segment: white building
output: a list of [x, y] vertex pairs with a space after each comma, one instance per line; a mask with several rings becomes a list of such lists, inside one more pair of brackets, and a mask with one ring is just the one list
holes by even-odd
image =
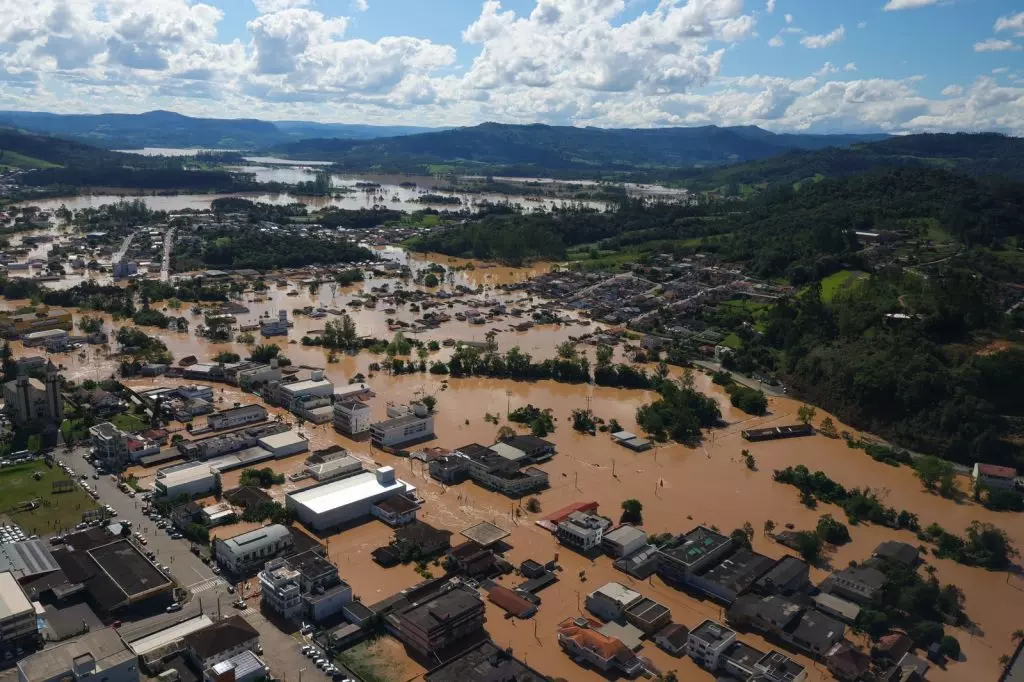
[[318, 622], [326, 619], [339, 612], [344, 606], [352, 601], [352, 591], [350, 586], [340, 578], [336, 567], [314, 550], [310, 550], [286, 559], [280, 558], [269, 561], [259, 575], [262, 601], [264, 605], [288, 619]]
[[170, 467], [158, 471], [155, 485], [158, 496], [171, 499], [175, 499], [183, 494], [192, 497], [209, 493], [214, 491], [218, 474], [213, 471], [208, 463], [195, 462]]
[[273, 454], [275, 458], [280, 458], [306, 451], [308, 448], [308, 440], [295, 431], [285, 431], [285, 432], [267, 436], [257, 439], [257, 444], [261, 447]]
[[68, 344], [69, 336], [67, 331], [60, 329], [52, 329], [40, 331], [32, 332], [22, 335], [22, 341], [25, 347], [43, 346], [50, 347], [63, 347]]
[[217, 430], [232, 428], [267, 420], [267, 411], [262, 405], [252, 404], [229, 409], [212, 414], [207, 418], [207, 423], [210, 428]]
[[214, 394], [212, 387], [204, 385], [192, 384], [190, 385], [180, 385], [173, 391], [184, 400], [201, 399], [209, 402], [213, 402]]
[[586, 599], [586, 608], [592, 613], [607, 622], [617, 620], [623, 617], [627, 609], [644, 598], [641, 594], [616, 582], [610, 582], [589, 594]]
[[291, 409], [292, 404], [299, 398], [309, 396], [330, 398], [334, 393], [334, 383], [324, 378], [322, 370], [315, 370], [309, 380], [302, 381], [281, 385], [278, 391], [281, 404]]
[[602, 542], [602, 548], [613, 557], [619, 558], [627, 556], [647, 545], [648, 537], [643, 530], [630, 525], [623, 525], [614, 530], [605, 533]]
[[274, 524], [224, 540], [217, 538], [214, 542], [214, 556], [220, 565], [236, 573], [242, 573], [256, 566], [262, 566], [268, 561], [290, 551], [294, 546], [294, 540], [288, 528], [279, 524]]
[[335, 388], [334, 401], [337, 402], [354, 399], [359, 399], [363, 400], [371, 398], [376, 395], [368, 384], [358, 382]]
[[362, 461], [346, 454], [323, 462], [307, 464], [304, 471], [319, 482], [326, 482], [354, 475], [363, 471]]
[[433, 417], [422, 403], [414, 403], [409, 406], [387, 406], [388, 419], [371, 425], [371, 442], [373, 446], [378, 448], [399, 447], [405, 444], [419, 442], [434, 437], [434, 426]]
[[282, 377], [282, 373], [280, 368], [276, 359], [272, 359], [269, 364], [259, 364], [259, 365], [242, 369], [237, 372], [236, 379], [238, 386], [245, 390], [251, 390], [274, 381], [280, 381]]
[[269, 679], [269, 668], [263, 660], [250, 650], [244, 650], [226, 660], [217, 663], [203, 671], [203, 682], [223, 682], [228, 679], [237, 682], [254, 682], [261, 680]]
[[556, 536], [561, 543], [581, 552], [587, 552], [601, 545], [604, 531], [610, 524], [608, 520], [598, 516], [578, 511], [574, 511], [563, 521], [556, 526]]
[[380, 467], [374, 472], [366, 472], [286, 495], [286, 508], [294, 511], [302, 522], [314, 530], [329, 529], [371, 515], [373, 504], [397, 495], [414, 493], [416, 488], [396, 477], [393, 467]]
[[261, 335], [265, 337], [280, 336], [285, 336], [288, 334], [289, 324], [286, 310], [279, 311], [277, 319], [261, 319], [259, 322]]
[[11, 571], [0, 572], [0, 650], [9, 650], [29, 646], [37, 637], [37, 619], [34, 606]]
[[359, 435], [370, 430], [372, 421], [372, 412], [369, 405], [357, 399], [348, 399], [334, 404], [333, 411], [333, 426], [339, 432], [351, 436]]
[[724, 653], [736, 640], [736, 633], [723, 625], [710, 620], [705, 620], [690, 632], [686, 646], [688, 655], [707, 670], [714, 671], [721, 667]]
[[93, 426], [89, 430], [92, 445], [96, 456], [107, 462], [122, 462], [128, 457], [126, 435], [109, 422], [104, 422]]
[[54, 645], [18, 661], [18, 682], [102, 682], [137, 682], [140, 678], [137, 657], [122, 641], [114, 628], [98, 628], [78, 638]]

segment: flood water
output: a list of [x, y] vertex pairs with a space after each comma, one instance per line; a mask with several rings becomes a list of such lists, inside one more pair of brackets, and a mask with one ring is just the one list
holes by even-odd
[[[437, 397], [436, 446], [453, 448], [473, 442], [492, 443], [508, 409], [530, 404], [553, 409], [557, 428], [550, 436], [559, 454], [540, 467], [549, 472], [551, 488], [538, 495], [543, 515], [576, 501], [598, 501], [602, 513], [617, 520], [621, 501], [634, 497], [643, 503], [644, 528], [648, 533], [683, 532], [701, 522], [727, 533], [749, 521], [755, 529], [754, 549], [775, 558], [788, 552], [760, 532], [766, 520], [812, 529], [822, 513], [843, 517], [841, 510], [822, 503], [815, 511], [800, 505], [795, 488], [772, 482], [772, 470], [798, 464], [821, 470], [846, 487], [870, 487], [880, 493], [886, 504], [917, 513], [923, 526], [934, 521], [959, 534], [974, 520], [990, 522], [1006, 530], [1019, 547], [1024, 538], [1021, 515], [993, 513], [968, 500], [956, 503], [926, 492], [910, 470], [877, 463], [861, 451], [821, 436], [751, 445], [739, 436], [743, 428], [794, 423], [799, 403], [787, 398], [770, 398], [768, 417], [753, 418], [732, 408], [728, 396], [705, 375], [696, 375], [696, 387], [717, 400], [728, 426], [714, 430], [698, 448], [669, 443], [639, 455], [614, 444], [606, 434], [582, 435], [570, 429], [570, 411], [590, 406], [594, 414], [636, 432], [635, 410], [656, 397], [650, 392], [548, 382], [523, 382], [473, 378], [453, 379], [426, 374], [392, 376], [370, 372], [369, 365], [383, 358], [363, 352], [327, 365], [325, 351], [274, 338], [293, 363], [324, 367], [335, 384], [345, 384], [357, 373], [364, 374], [377, 396], [370, 401], [375, 419], [383, 418], [387, 401], [403, 402], [427, 394]], [[392, 465], [427, 500], [419, 518], [454, 533], [485, 519], [511, 531], [509, 559], [515, 565], [528, 558], [544, 562], [557, 556], [563, 568], [559, 582], [543, 591], [539, 613], [528, 621], [506, 620], [502, 611], [487, 603], [487, 628], [495, 640], [547, 675], [595, 682], [605, 678], [572, 662], [559, 648], [554, 631], [562, 619], [581, 614], [586, 594], [607, 582], [619, 581], [671, 608], [674, 620], [692, 628], [705, 618], [723, 619], [719, 605], [690, 597], [653, 578], [642, 584], [615, 570], [607, 557], [593, 562], [559, 546], [518, 503], [468, 483], [445, 489], [430, 479], [421, 463], [388, 455], [335, 433], [329, 425], [303, 427], [313, 449], [339, 443], [368, 463]], [[928, 679], [943, 681], [997, 679], [1000, 655], [1012, 652], [1011, 632], [1024, 625], [1024, 581], [1017, 575], [990, 572], [927, 556], [940, 582], [957, 584], [966, 594], [965, 610], [976, 627], [970, 631], [950, 629], [961, 643], [966, 661], [930, 669]], [[374, 520], [326, 539], [330, 556], [362, 601], [370, 603], [421, 580], [411, 566], [382, 569], [372, 562], [368, 552], [390, 540], [391, 530]], [[265, 301], [245, 301], [251, 312], [238, 318], [242, 324], [264, 313], [308, 305], [349, 309], [361, 335], [390, 336], [386, 318], [412, 319], [417, 313], [352, 308], [354, 296], [386, 281], [371, 279], [347, 288], [322, 287], [314, 297], [298, 283], [269, 291]], [[537, 358], [551, 357], [558, 342], [594, 329], [583, 325], [539, 326], [525, 332], [508, 331], [506, 322], [476, 326], [453, 320], [419, 338], [480, 340], [491, 327], [500, 328], [496, 340], [502, 350], [517, 344]], [[853, 541], [827, 555], [833, 569], [868, 558], [876, 545], [888, 539], [919, 544], [911, 533], [867, 525], [850, 526]], [[528, 277], [539, 271], [479, 266], [454, 273], [454, 283], [485, 287], [484, 298], [514, 298], [518, 295], [492, 291], [493, 285]], [[145, 329], [161, 337], [178, 359], [190, 354], [206, 360], [221, 350], [246, 351], [239, 343], [211, 344], [193, 335]], [[102, 378], [113, 373], [115, 361], [90, 348], [83, 358], [73, 353], [56, 356], [71, 379]], [[687, 659], [673, 659], [650, 643], [640, 651], [664, 671], [676, 670], [681, 679], [711, 679]], [[217, 407], [257, 400], [231, 387], [215, 385]], [[295, 341], [327, 321], [298, 317], [288, 338]], [[282, 474], [300, 470], [305, 454], [272, 463]], [[466, 261], [434, 256], [412, 257], [413, 268], [434, 261], [447, 265], [466, 265]], [[822, 667], [796, 655], [813, 680], [832, 679]], [[183, 381], [163, 378], [128, 382], [135, 386], [175, 385]], [[289, 482], [270, 491], [278, 499], [309, 482]], [[748, 470], [740, 453], [748, 448], [757, 460], [757, 471]], [[765, 651], [773, 647], [759, 638], [744, 633], [743, 640]], [[236, 483], [239, 471], [225, 475], [225, 489]], [[513, 587], [522, 580], [509, 575], [498, 582]], [[14, 343], [15, 355], [37, 353]], [[812, 579], [823, 580], [828, 571], [815, 568]], [[410, 257], [392, 248], [386, 255], [399, 259]], [[487, 414], [500, 416], [499, 426], [484, 420]], [[430, 357], [447, 357], [451, 350], [444, 348]], [[401, 648], [390, 646], [388, 655], [401, 656]], [[178, 313], [198, 322], [185, 307]], [[0, 301], [8, 309], [21, 302]], [[233, 533], [244, 525], [217, 531]]]

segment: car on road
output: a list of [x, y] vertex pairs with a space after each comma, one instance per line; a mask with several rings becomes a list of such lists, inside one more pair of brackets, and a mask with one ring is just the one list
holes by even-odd
[[236, 590], [235, 589], [233, 585], [228, 585], [226, 589], [229, 594], [234, 594]]
[[136, 497], [136, 493], [132, 491], [129, 491], [128, 493], [128, 497], [130, 498], [134, 498]]
[[175, 602], [167, 607], [166, 610], [167, 613], [171, 613], [176, 612], [182, 610], [183, 606], [181, 603]]
[[247, 606], [244, 600], [240, 599], [236, 601], [231, 604], [236, 608], [243, 610], [247, 608]]
[[326, 659], [322, 658], [318, 658], [314, 660], [314, 664], [315, 664], [317, 668], [322, 669], [324, 668], [327, 662]]
[[94, 473], [92, 476], [92, 477], [94, 480], [98, 480], [99, 479], [99, 475], [98, 473]]
[[161, 563], [160, 568], [165, 574], [170, 574], [170, 570], [169, 566], [162, 564]]
[[219, 567], [215, 565], [214, 564], [211, 568], [212, 573], [215, 575], [220, 575], [221, 571]]
[[143, 536], [144, 537], [139, 538], [139, 542], [143, 545], [147, 545], [148, 544], [148, 540]]
[[175, 532], [174, 532], [170, 534], [170, 538], [176, 540], [181, 539], [184, 537], [181, 533]]

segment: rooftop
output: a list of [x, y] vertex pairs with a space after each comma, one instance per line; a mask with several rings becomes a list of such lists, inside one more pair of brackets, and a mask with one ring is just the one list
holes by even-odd
[[326, 559], [316, 550], [309, 550], [288, 558], [287, 562], [292, 568], [308, 578], [313, 579], [329, 573], [337, 573], [337, 569], [331, 562]]
[[654, 637], [665, 640], [674, 647], [679, 648], [685, 645], [689, 637], [689, 630], [686, 626], [676, 623], [670, 623], [657, 632]]
[[646, 541], [647, 535], [643, 530], [629, 525], [623, 525], [613, 530], [605, 533], [603, 537], [605, 541], [626, 545], [639, 539]]
[[11, 571], [17, 579], [21, 579], [42, 573], [59, 570], [59, 566], [54, 560], [46, 542], [42, 540], [27, 540], [19, 542], [0, 544], [0, 572]]
[[401, 620], [410, 622], [424, 631], [428, 631], [451, 620], [456, 619], [465, 614], [482, 608], [482, 602], [477, 592], [462, 588], [454, 588], [436, 595], [428, 600], [417, 605], [401, 614]]
[[461, 534], [468, 539], [482, 547], [488, 547], [504, 539], [510, 535], [510, 532], [488, 522], [484, 521], [462, 531]]
[[291, 536], [288, 530], [285, 526], [278, 524], [273, 524], [251, 531], [237, 535], [222, 542], [233, 551], [238, 552], [243, 552], [248, 550], [256, 543], [269, 543]]
[[135, 654], [127, 648], [113, 628], [99, 628], [74, 640], [53, 646], [25, 658], [17, 663], [22, 675], [29, 680], [52, 680], [72, 671], [76, 661], [83, 662], [91, 659], [94, 666], [93, 674], [97, 679], [102, 676], [102, 672], [136, 658]]
[[425, 682], [546, 682], [548, 677], [530, 668], [512, 655], [510, 650], [503, 650], [490, 640], [485, 640], [457, 657], [442, 664], [424, 675]]
[[754, 672], [754, 665], [764, 657], [765, 653], [741, 641], [737, 640], [723, 653], [727, 660], [740, 668], [750, 672]]
[[791, 682], [805, 672], [805, 668], [782, 653], [773, 649], [758, 661], [758, 666], [762, 671], [763, 679], [767, 682]]
[[526, 618], [536, 612], [536, 606], [531, 602], [526, 599], [515, 592], [501, 585], [496, 585], [488, 591], [488, 599], [493, 603], [511, 615], [521, 618]]
[[698, 526], [689, 532], [676, 537], [661, 550], [663, 554], [687, 566], [691, 566], [698, 562], [706, 556], [731, 542], [731, 539], [704, 526]]
[[774, 560], [745, 548], [741, 548], [700, 574], [702, 578], [713, 582], [733, 592], [739, 593], [745, 590], [774, 565]]
[[839, 621], [814, 609], [807, 609], [803, 614], [795, 628], [792, 628], [791, 634], [795, 638], [811, 644], [811, 646], [819, 650], [824, 650], [843, 636], [846, 627]]
[[500, 456], [511, 461], [517, 462], [523, 460], [528, 456], [527, 453], [505, 442], [500, 441], [492, 445], [491, 445], [489, 449]]
[[10, 571], [0, 573], [0, 620], [4, 620], [13, 616], [21, 615], [33, 611], [33, 607], [24, 592], [21, 586]]
[[313, 380], [312, 379], [288, 384], [281, 386], [281, 390], [292, 394], [307, 391], [314, 390], [318, 388], [329, 386], [333, 387], [333, 383], [327, 379]]
[[878, 545], [873, 552], [873, 556], [879, 558], [892, 558], [908, 566], [916, 564], [919, 559], [920, 554], [917, 548], [909, 544], [897, 541], [885, 541]]
[[233, 670], [233, 679], [244, 679], [249, 676], [258, 671], [265, 670], [267, 667], [262, 660], [251, 651], [245, 650], [225, 661], [220, 662], [212, 666], [210, 670], [215, 679]]
[[285, 447], [298, 444], [307, 444], [308, 440], [295, 431], [286, 431], [281, 433], [266, 436], [258, 439], [259, 444], [269, 449], [273, 449]]
[[152, 590], [168, 587], [172, 582], [147, 559], [139, 551], [135, 546], [125, 540], [118, 540], [111, 543], [88, 551], [88, 554], [103, 571], [129, 599], [140, 596]]
[[203, 629], [213, 624], [212, 620], [207, 615], [202, 614], [140, 638], [132, 640], [126, 640], [129, 646], [135, 654], [140, 656], [164, 647], [192, 633]]
[[371, 428], [388, 429], [397, 428], [422, 421], [429, 417], [423, 417], [413, 414], [408, 414], [388, 419], [371, 424]]
[[666, 614], [669, 613], [669, 609], [649, 598], [644, 598], [628, 608], [627, 613], [638, 620], [644, 623], [655, 623]]
[[617, 582], [610, 582], [595, 590], [591, 595], [599, 595], [614, 602], [625, 605], [631, 604], [636, 601], [642, 598], [641, 594]]
[[386, 513], [395, 514], [405, 514], [421, 507], [417, 502], [404, 495], [395, 495], [378, 502], [374, 505]]
[[388, 484], [382, 484], [378, 481], [377, 472], [364, 472], [354, 476], [305, 489], [288, 495], [296, 503], [304, 506], [314, 513], [319, 514], [367, 499], [386, 491], [407, 491], [408, 485], [399, 478]]
[[701, 623], [695, 629], [691, 630], [690, 636], [700, 639], [708, 643], [712, 646], [716, 646], [735, 636], [735, 632], [723, 625], [710, 620], [706, 620]]
[[158, 472], [157, 480], [167, 487], [182, 485], [203, 479], [214, 475], [208, 463], [200, 462], [196, 462], [194, 465], [176, 469], [171, 471], [163, 472]]
[[224, 651], [232, 649], [253, 639], [258, 639], [259, 634], [241, 615], [235, 615], [185, 636], [185, 645], [194, 652], [199, 659], [204, 660]]
[[807, 564], [799, 558], [790, 555], [786, 555], [779, 560], [774, 566], [760, 577], [757, 581], [758, 586], [764, 588], [779, 585], [786, 585], [804, 572], [808, 570]]

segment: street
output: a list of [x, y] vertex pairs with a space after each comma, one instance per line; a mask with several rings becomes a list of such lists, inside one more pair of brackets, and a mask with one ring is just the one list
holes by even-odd
[[261, 614], [258, 596], [250, 598], [246, 609], [242, 610], [233, 606], [238, 596], [227, 593], [228, 583], [190, 551], [190, 543], [186, 540], [172, 540], [166, 531], [156, 529], [154, 523], [140, 512], [144, 502], [138, 497], [129, 498], [107, 474], [93, 480], [94, 469], [84, 458], [89, 448], [78, 447], [72, 450], [55, 453], [58, 461], [68, 464], [78, 476], [85, 474], [89, 476], [89, 483], [98, 491], [100, 504], [109, 504], [117, 511], [116, 518], [131, 521], [133, 533], [140, 530], [148, 542], [142, 549], [156, 552], [155, 563], [167, 566], [179, 586], [187, 589], [192, 595], [181, 611], [161, 614], [139, 621], [127, 622], [118, 630], [124, 638], [135, 639], [196, 616], [202, 611], [213, 620], [240, 613], [260, 634], [265, 660], [276, 677], [298, 676], [301, 669], [303, 679], [315, 682], [327, 682], [330, 678], [301, 653], [300, 648], [305, 642], [280, 630]]

